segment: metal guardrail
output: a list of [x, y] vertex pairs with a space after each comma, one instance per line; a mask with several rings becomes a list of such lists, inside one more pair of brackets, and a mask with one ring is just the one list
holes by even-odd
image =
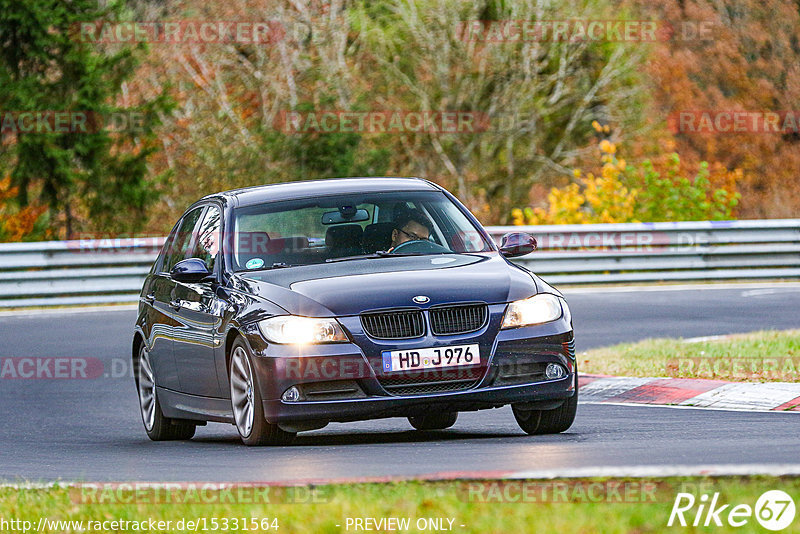
[[[781, 279], [800, 278], [800, 219], [711, 221], [688, 222], [488, 227], [488, 231], [497, 242], [506, 232], [521, 231], [531, 233], [539, 241], [539, 251], [514, 260], [555, 284], [584, 284], [741, 279]], [[136, 302], [143, 280], [165, 238], [120, 239], [0, 244], [0, 308], [81, 304]]]

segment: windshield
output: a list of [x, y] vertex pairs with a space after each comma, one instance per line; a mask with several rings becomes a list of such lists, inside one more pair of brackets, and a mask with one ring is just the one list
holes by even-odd
[[381, 193], [353, 194], [268, 203], [235, 209], [232, 263], [235, 271], [316, 264], [356, 257], [370, 256], [453, 254], [490, 251], [491, 246], [460, 209], [441, 192], [385, 192]]

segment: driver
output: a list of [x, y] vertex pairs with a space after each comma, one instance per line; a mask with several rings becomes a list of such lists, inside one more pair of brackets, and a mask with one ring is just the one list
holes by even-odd
[[418, 209], [409, 209], [402, 212], [394, 221], [395, 227], [391, 234], [392, 240], [391, 247], [387, 252], [391, 252], [397, 247], [405, 242], [421, 240], [425, 241], [429, 240], [432, 227], [430, 220]]

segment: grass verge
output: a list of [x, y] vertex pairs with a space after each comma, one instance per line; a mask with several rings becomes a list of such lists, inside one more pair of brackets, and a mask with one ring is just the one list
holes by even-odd
[[800, 330], [784, 331], [762, 331], [701, 340], [665, 339], [650, 339], [635, 343], [627, 343], [583, 352], [578, 355], [579, 369], [582, 373], [622, 376], [700, 378], [733, 381], [769, 381], [800, 382]]
[[[470, 481], [374, 483], [295, 488], [298, 494], [291, 493], [288, 488], [269, 487], [269, 499], [255, 498], [252, 486], [245, 499], [237, 492], [173, 490], [168, 499], [155, 497], [154, 489], [123, 492], [120, 486], [112, 490], [76, 488], [23, 489], [0, 488], [0, 530], [8, 532], [22, 531], [22, 527], [45, 532], [126, 532], [146, 530], [161, 532], [197, 531], [202, 532], [248, 531], [334, 533], [364, 531], [355, 527], [354, 519], [407, 518], [408, 528], [371, 528], [380, 531], [436, 531], [435, 524], [447, 531], [477, 533], [556, 532], [604, 533], [660, 532], [666, 529], [678, 492], [692, 493], [697, 503], [683, 514], [689, 526], [694, 520], [704, 493], [710, 502], [718, 492], [717, 507], [730, 504], [720, 516], [723, 526], [713, 531], [747, 532], [762, 531], [755, 516], [751, 516], [743, 529], [727, 525], [727, 514], [735, 505], [744, 504], [754, 510], [759, 497], [767, 490], [782, 490], [796, 500], [800, 495], [800, 477], [751, 477], [690, 477], [654, 479], [583, 479], [532, 481]], [[112, 521], [149, 522], [144, 529]], [[103, 504], [96, 502], [105, 494]], [[703, 512], [700, 525], [706, 520]]]

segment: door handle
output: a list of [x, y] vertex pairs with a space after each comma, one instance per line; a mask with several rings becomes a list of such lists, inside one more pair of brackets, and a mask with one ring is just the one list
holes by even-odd
[[171, 300], [169, 304], [173, 309], [178, 310], [182, 307], [182, 301], [178, 300]]
[[150, 304], [153, 304], [155, 300], [155, 295], [153, 294], [148, 294], [144, 296], [142, 300]]

